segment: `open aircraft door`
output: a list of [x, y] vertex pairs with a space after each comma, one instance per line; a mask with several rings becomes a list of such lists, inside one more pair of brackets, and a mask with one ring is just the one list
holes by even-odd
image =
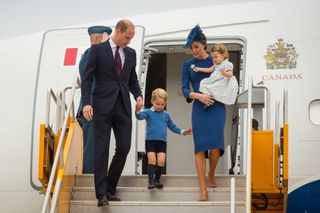
[[[39, 188], [36, 183], [37, 154], [39, 137], [39, 125], [46, 120], [53, 131], [57, 131], [61, 128], [60, 124], [64, 120], [56, 117], [58, 108], [54, 98], [47, 99], [49, 89], [57, 97], [61, 97], [68, 101], [71, 87], [74, 82], [75, 76], [78, 75], [78, 65], [82, 55], [86, 49], [90, 46], [90, 40], [87, 31], [87, 26], [80, 28], [70, 28], [51, 30], [44, 33], [40, 52], [36, 77], [35, 81], [34, 100], [32, 122], [30, 168], [30, 182], [32, 187], [39, 190]], [[129, 46], [136, 50], [137, 60], [136, 73], [140, 76], [143, 52], [143, 46], [145, 30], [143, 26], [135, 26], [135, 35]], [[131, 148], [123, 174], [136, 174], [136, 145], [132, 144]], [[77, 112], [79, 102], [81, 94], [80, 89], [77, 89], [75, 96], [74, 114]], [[132, 141], [136, 141], [136, 121], [134, 115], [133, 118]], [[111, 153], [115, 150], [114, 138], [112, 135], [110, 146]], [[132, 110], [134, 110], [135, 102], [132, 95]], [[45, 116], [48, 114], [48, 104], [49, 106], [49, 116]], [[112, 28], [114, 32], [114, 27], [110, 27]], [[109, 156], [112, 157], [113, 153]]]

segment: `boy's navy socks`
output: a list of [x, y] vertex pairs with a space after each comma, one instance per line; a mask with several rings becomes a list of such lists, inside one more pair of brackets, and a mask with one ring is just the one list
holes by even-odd
[[154, 180], [158, 182], [160, 181], [160, 176], [161, 178], [162, 171], [164, 167], [157, 166], [156, 169], [155, 173], [155, 177]]
[[150, 188], [154, 188], [154, 178], [156, 170], [156, 166], [151, 164], [148, 164], [148, 180], [149, 186], [148, 185], [149, 190]]
[[163, 184], [160, 182], [160, 178], [162, 173], [162, 171], [164, 167], [157, 166], [155, 176], [154, 183], [155, 187], [159, 189], [162, 188], [163, 188]]

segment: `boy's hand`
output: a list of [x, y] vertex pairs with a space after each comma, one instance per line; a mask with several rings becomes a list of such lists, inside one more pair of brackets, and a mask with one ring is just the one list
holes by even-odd
[[185, 129], [183, 132], [184, 137], [186, 135], [192, 135], [192, 128], [187, 128], [189, 129]]

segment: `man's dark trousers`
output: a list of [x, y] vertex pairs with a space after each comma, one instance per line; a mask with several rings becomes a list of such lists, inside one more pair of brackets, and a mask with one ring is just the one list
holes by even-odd
[[[95, 161], [94, 176], [96, 196], [97, 197], [104, 195], [108, 192], [114, 195], [116, 191], [117, 184], [122, 172], [125, 165], [126, 159], [130, 149], [131, 145], [131, 140], [132, 118], [125, 109], [122, 97], [121, 92], [119, 92], [116, 102], [113, 108], [109, 114], [94, 114], [93, 118], [94, 126], [94, 136], [95, 138], [94, 143]], [[109, 170], [105, 170], [108, 166], [110, 140], [111, 128], [113, 129], [115, 137], [116, 145], [115, 155], [113, 157]]]

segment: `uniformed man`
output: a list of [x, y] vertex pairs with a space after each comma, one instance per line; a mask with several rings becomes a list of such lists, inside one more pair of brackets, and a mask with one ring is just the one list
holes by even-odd
[[[79, 123], [81, 124], [83, 132], [83, 174], [94, 174], [94, 152], [93, 131], [93, 125], [92, 121], [88, 121], [83, 117], [82, 110], [83, 106], [81, 100], [80, 102], [77, 115]], [[102, 26], [92, 26], [88, 28], [88, 32], [90, 39], [91, 46], [108, 40], [112, 30], [110, 27]], [[79, 64], [79, 71], [81, 82], [82, 80], [84, 71], [87, 64], [91, 48], [90, 46], [83, 54]], [[91, 87], [94, 88], [95, 86]]]

